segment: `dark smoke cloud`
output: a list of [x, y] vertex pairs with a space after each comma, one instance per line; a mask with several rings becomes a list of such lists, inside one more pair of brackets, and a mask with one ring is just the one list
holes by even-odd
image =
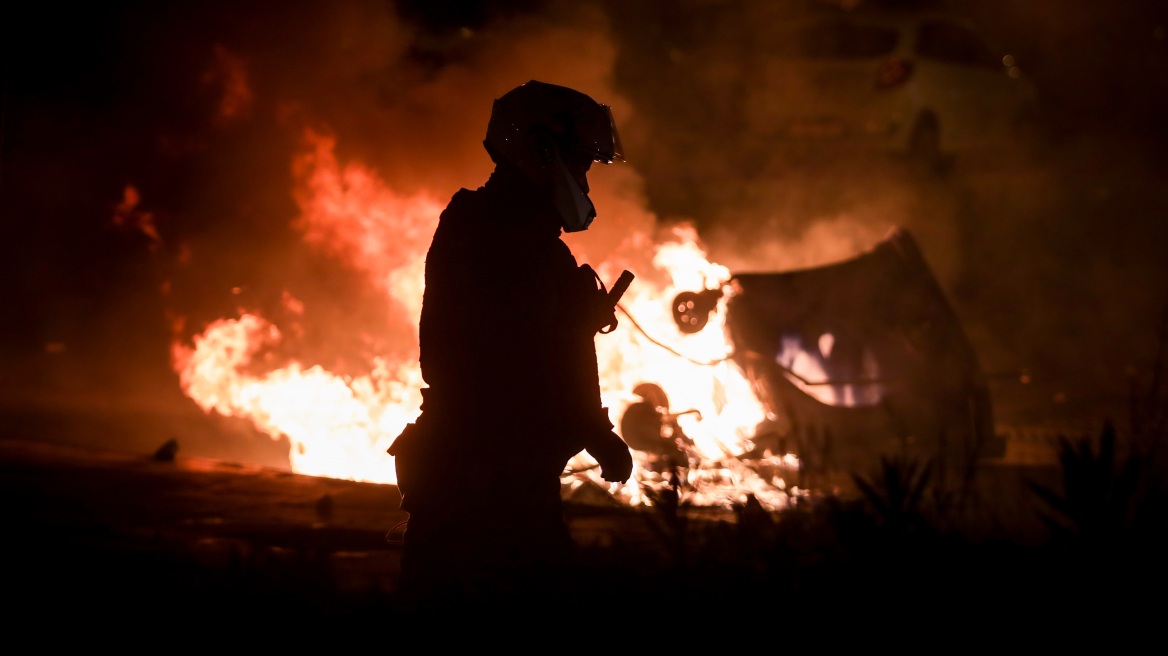
[[[750, 131], [739, 101], [763, 67], [754, 47], [782, 17], [800, 12], [808, 3], [683, 3], [682, 9], [662, 3], [622, 4], [623, 20], [615, 21], [627, 59], [618, 60], [617, 75], [642, 119], [634, 133], [650, 204], [662, 218], [694, 220], [710, 244], [711, 256], [736, 270], [773, 270], [815, 265], [846, 257], [868, 247], [892, 224], [909, 228], [952, 299], [989, 371], [1002, 374], [997, 391], [1004, 417], [1123, 415], [1132, 380], [1150, 380], [1160, 320], [1168, 295], [1162, 223], [1168, 102], [1162, 81], [1168, 67], [1167, 12], [1161, 2], [1124, 3], [1121, 8], [1086, 2], [913, 2], [966, 13], [1014, 55], [1039, 88], [1045, 111], [1041, 148], [1009, 150], [988, 161], [957, 160], [952, 175], [932, 180], [905, 176], [883, 161], [844, 159], [791, 164], [783, 158], [781, 145]], [[1032, 372], [1032, 385], [1021, 386], [1011, 374], [1025, 369]]]
[[[291, 164], [308, 126], [333, 134], [339, 160], [367, 165], [397, 194], [428, 194], [441, 204], [459, 187], [481, 184], [491, 167], [480, 145], [493, 98], [532, 78], [576, 87], [613, 106], [631, 162], [595, 172], [598, 228], [572, 242], [583, 259], [595, 260], [614, 249], [632, 258], [623, 236], [683, 222], [697, 225], [713, 259], [735, 271], [783, 270], [839, 260], [872, 246], [890, 226], [905, 226], [916, 236], [991, 371], [1033, 367], [1046, 385], [1002, 388], [1003, 404], [1027, 394], [1025, 406], [1050, 412], [1124, 396], [1127, 371], [1146, 372], [1166, 294], [1164, 146], [1166, 54], [1162, 3], [1008, 2], [993, 0], [958, 4], [1010, 44], [1046, 94], [1051, 139], [1045, 152], [958, 169], [951, 177], [925, 182], [866, 159], [793, 166], [748, 129], [734, 102], [753, 75], [751, 45], [803, 2], [479, 2], [457, 12], [438, 3], [349, 0], [333, 3], [118, 3], [76, 8], [64, 16], [32, 6], [5, 11], [5, 86], [0, 167], [5, 308], [2, 330], [4, 392], [139, 399], [139, 405], [187, 408], [167, 359], [175, 320], [186, 335], [247, 305], [281, 318], [289, 289], [314, 312], [302, 347], [318, 360], [344, 356], [358, 370], [371, 345], [346, 326], [394, 326], [393, 309], [359, 275], [301, 240]], [[113, 224], [130, 185], [141, 195], [135, 211], [149, 215], [158, 240], [131, 221]]]

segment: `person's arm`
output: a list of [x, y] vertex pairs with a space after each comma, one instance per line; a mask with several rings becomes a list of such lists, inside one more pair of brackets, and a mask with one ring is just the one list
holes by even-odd
[[588, 433], [585, 449], [591, 457], [597, 461], [601, 469], [601, 474], [605, 481], [620, 483], [628, 481], [632, 474], [633, 462], [629, 448], [625, 442], [611, 429], [605, 431], [599, 430]]

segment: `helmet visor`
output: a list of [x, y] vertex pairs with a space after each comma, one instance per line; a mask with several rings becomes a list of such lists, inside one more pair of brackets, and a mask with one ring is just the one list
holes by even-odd
[[586, 117], [581, 117], [576, 124], [576, 140], [578, 148], [589, 156], [591, 160], [608, 164], [614, 161], [624, 161], [623, 150], [610, 107], [606, 105], [598, 105], [596, 111], [590, 111]]

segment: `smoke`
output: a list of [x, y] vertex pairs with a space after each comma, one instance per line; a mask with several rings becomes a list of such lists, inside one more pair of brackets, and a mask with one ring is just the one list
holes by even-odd
[[[142, 397], [178, 387], [167, 360], [171, 338], [197, 333], [205, 323], [249, 309], [280, 322], [303, 356], [341, 373], [361, 371], [372, 353], [410, 348], [413, 328], [386, 294], [337, 252], [313, 243], [309, 212], [293, 191], [303, 175], [293, 164], [309, 150], [309, 133], [331, 141], [339, 194], [359, 194], [343, 171], [358, 164], [374, 176], [370, 189], [413, 203], [442, 206], [457, 189], [482, 184], [492, 167], [481, 144], [493, 99], [531, 78], [574, 87], [613, 107], [629, 161], [594, 168], [590, 178], [599, 215], [591, 231], [567, 238], [580, 261], [612, 263], [601, 275], [612, 282], [622, 266], [651, 277], [651, 249], [677, 225], [695, 225], [713, 261], [735, 272], [785, 270], [830, 263], [865, 251], [895, 225], [910, 230], [965, 323], [989, 371], [1041, 368], [1053, 382], [1038, 395], [1047, 402], [1065, 381], [1078, 376], [1087, 385], [1124, 384], [1123, 372], [1147, 362], [1166, 277], [1159, 220], [1168, 206], [1161, 188], [1164, 88], [1141, 76], [1165, 70], [1163, 22], [1152, 3], [1109, 13], [1088, 3], [961, 3], [1012, 46], [1053, 107], [1047, 150], [978, 163], [958, 161], [950, 175], [927, 179], [863, 156], [795, 161], [780, 156], [757, 105], [745, 102], [768, 68], [758, 46], [802, 3], [526, 2], [472, 4], [464, 14], [409, 1], [345, 0], [332, 3], [209, 3], [183, 7], [127, 2], [110, 9], [89, 8], [66, 24], [31, 6], [6, 26], [6, 95], [0, 199], [5, 210], [3, 274], [14, 294], [5, 327], [6, 390], [20, 384], [75, 390], [115, 389]], [[1132, 128], [1160, 126], [1127, 139], [1099, 140], [1093, 121], [1106, 108]], [[378, 234], [386, 249], [417, 245], [418, 235]], [[1119, 66], [1112, 44], [1126, 41], [1139, 56]], [[1102, 24], [1109, 39], [1082, 39]]]
[[[698, 225], [712, 258], [736, 271], [772, 271], [818, 265], [849, 257], [871, 246], [892, 225], [912, 232], [968, 331], [994, 383], [1000, 418], [1109, 414], [1122, 417], [1131, 374], [1149, 378], [1159, 319], [1168, 298], [1163, 250], [1135, 236], [1163, 235], [1153, 218], [1162, 214], [1163, 145], [1166, 108], [1163, 85], [1148, 85], [1168, 67], [1163, 6], [1134, 2], [1113, 10], [1094, 3], [915, 3], [953, 8], [978, 22], [995, 42], [1012, 54], [1039, 89], [1043, 115], [1037, 141], [1012, 143], [991, 157], [957, 157], [943, 176], [913, 176], [894, 161], [855, 155], [792, 157], [757, 111], [760, 96], [773, 107], [803, 102], [797, 86], [771, 98], [757, 90], [775, 88], [763, 47], [779, 25], [807, 3], [717, 3], [686, 5], [685, 11], [666, 12], [658, 5], [621, 7], [623, 57], [617, 62], [617, 77], [637, 108], [639, 120], [630, 130], [649, 202], [663, 222], [684, 221]], [[1022, 371], [1030, 373], [1028, 386], [1019, 385]]]

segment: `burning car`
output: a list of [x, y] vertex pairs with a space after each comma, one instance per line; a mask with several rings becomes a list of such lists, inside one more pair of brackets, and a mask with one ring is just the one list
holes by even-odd
[[[896, 228], [870, 250], [845, 261], [814, 268], [782, 272], [735, 272], [723, 287], [681, 292], [673, 302], [673, 316], [681, 333], [694, 334], [706, 329], [712, 315], [721, 311], [734, 362], [742, 369], [766, 411], [766, 419], [757, 427], [750, 450], [737, 456], [741, 461], [792, 453], [799, 459], [800, 487], [865, 469], [881, 457], [896, 454], [928, 458], [939, 465], [942, 475], [958, 475], [979, 459], [997, 453], [990, 396], [975, 353], [957, 317], [909, 232]], [[622, 420], [623, 434], [629, 445], [670, 469], [684, 463], [689, 444], [661, 388], [647, 383], [636, 390], [644, 400], [629, 406]]]

